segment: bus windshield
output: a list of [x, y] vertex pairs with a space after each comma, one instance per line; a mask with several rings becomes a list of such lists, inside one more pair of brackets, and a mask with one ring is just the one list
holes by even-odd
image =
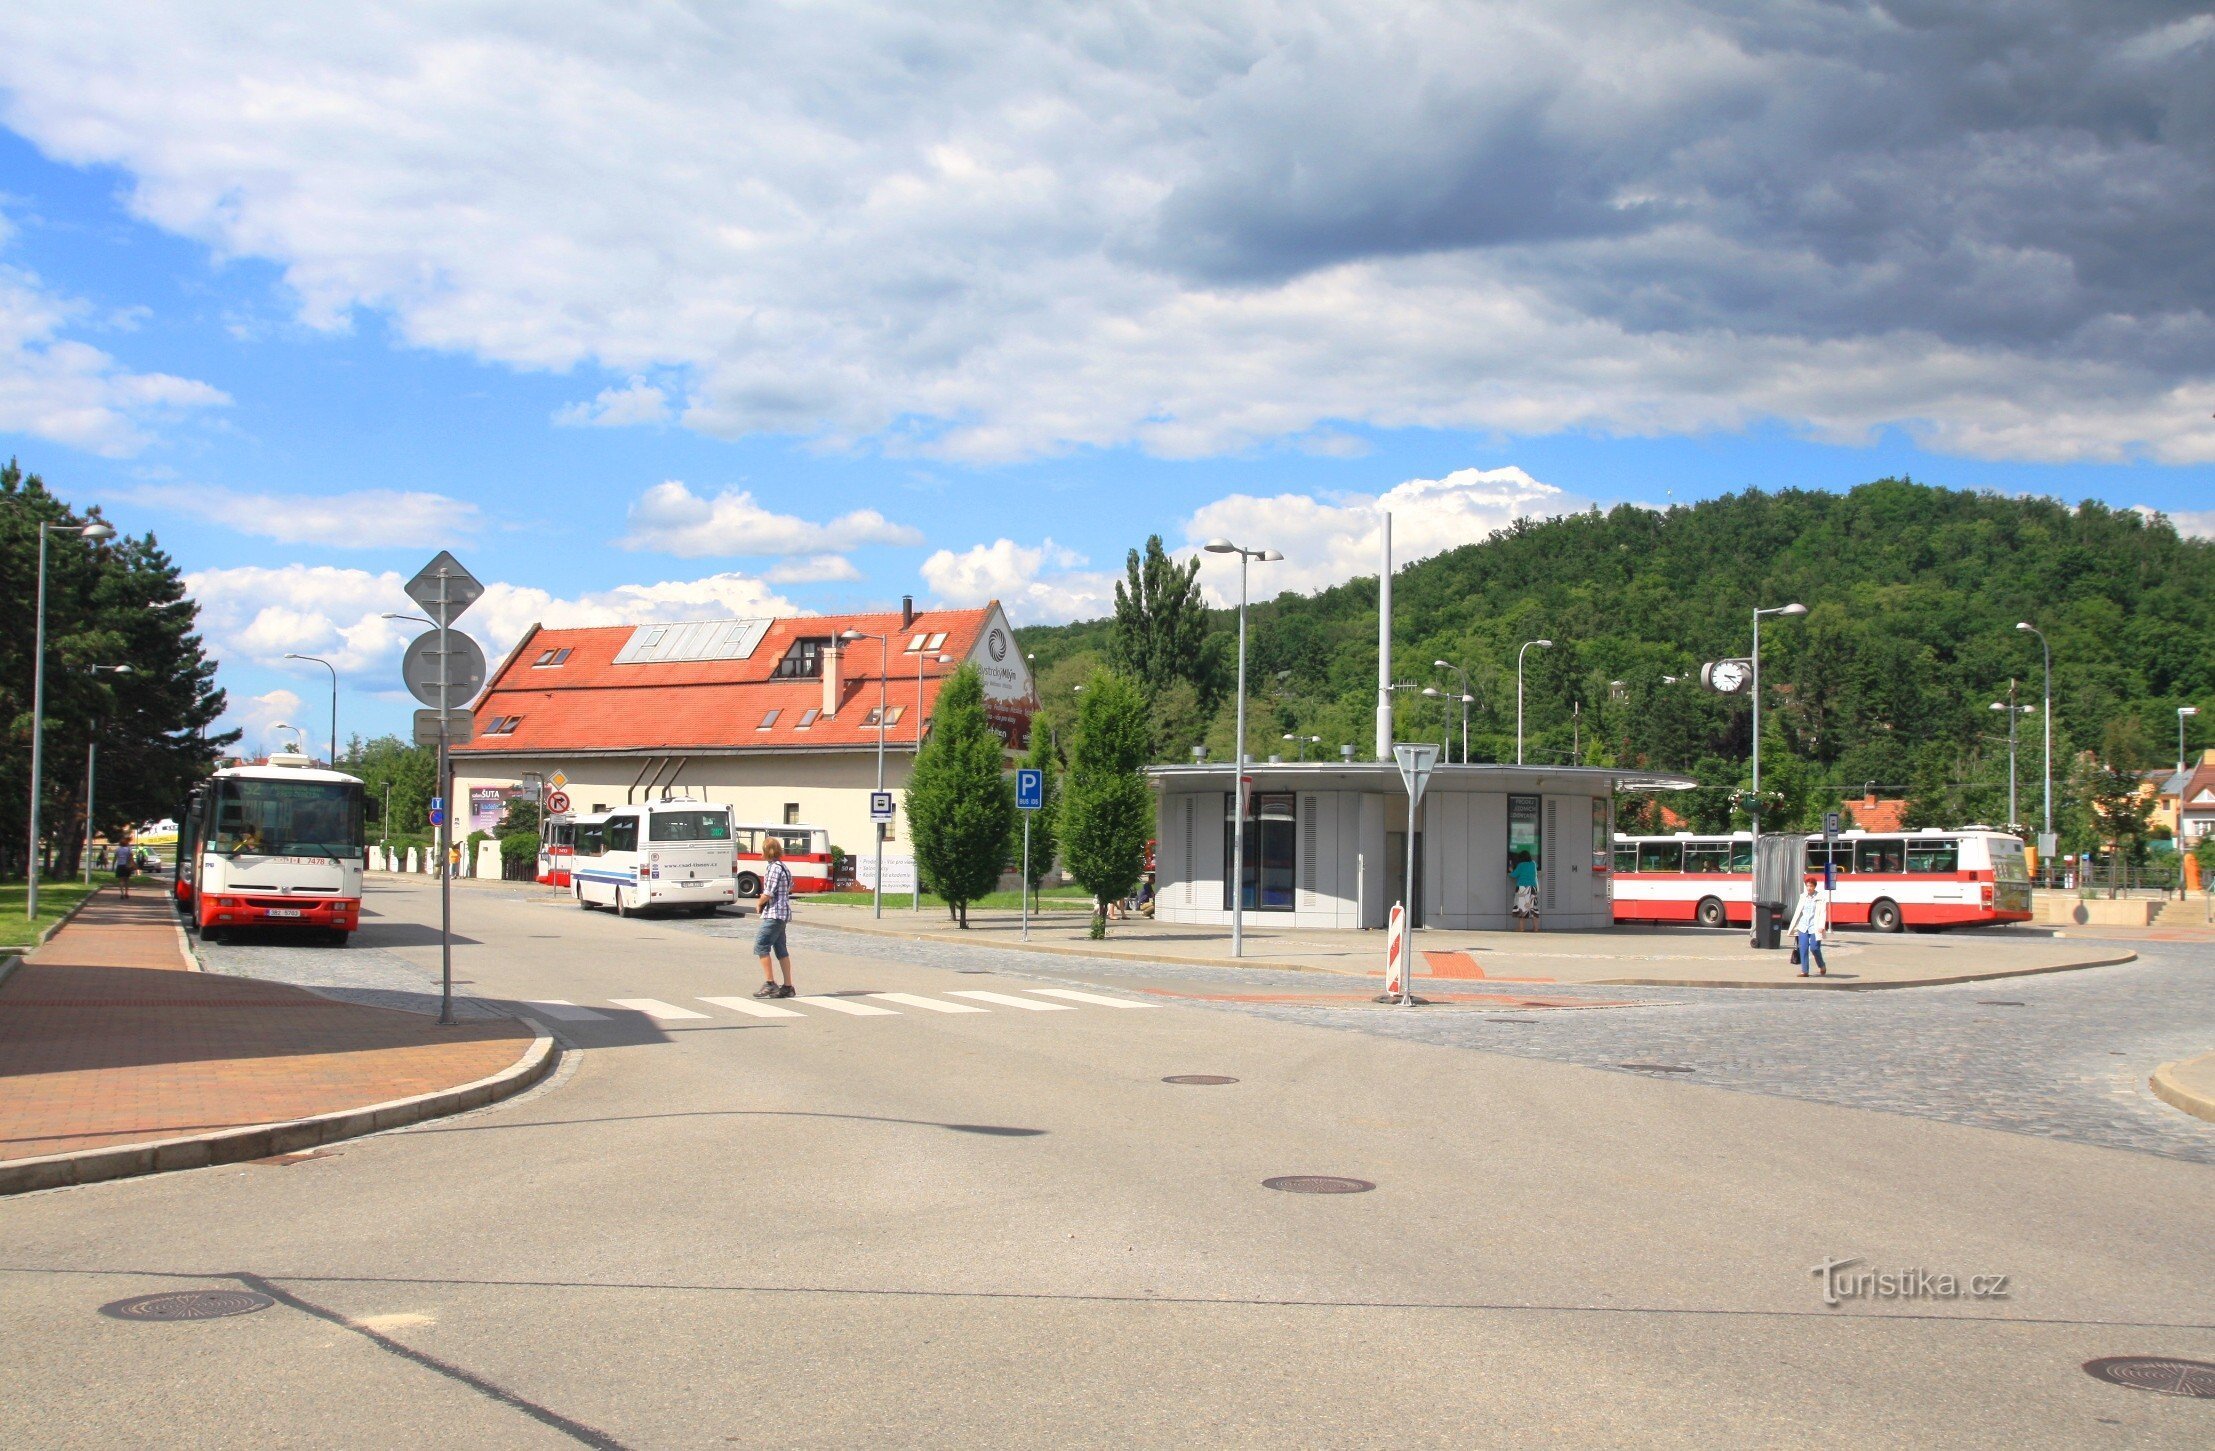
[[247, 777], [218, 779], [214, 791], [211, 849], [225, 855], [311, 855], [338, 858], [361, 855], [364, 848], [361, 787], [356, 783], [270, 780]]
[[650, 841], [728, 841], [731, 837], [730, 817], [727, 811], [710, 809], [694, 811], [655, 811], [650, 817]]

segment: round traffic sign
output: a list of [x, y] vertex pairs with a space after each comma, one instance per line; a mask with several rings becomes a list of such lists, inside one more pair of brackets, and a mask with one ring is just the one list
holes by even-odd
[[474, 698], [484, 684], [487, 668], [485, 653], [473, 639], [457, 631], [444, 631], [445, 669], [448, 699], [440, 700], [441, 632], [434, 629], [416, 638], [407, 648], [402, 661], [403, 682], [418, 701], [434, 708], [458, 709]]
[[546, 799], [546, 809], [551, 814], [559, 814], [566, 813], [570, 808], [570, 801], [565, 792], [557, 790], [550, 793]]

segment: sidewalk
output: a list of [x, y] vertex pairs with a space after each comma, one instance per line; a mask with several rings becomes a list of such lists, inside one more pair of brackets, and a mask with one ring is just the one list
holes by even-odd
[[2173, 1107], [2193, 1116], [2215, 1122], [2215, 1051], [2197, 1057], [2161, 1065], [2150, 1078], [2149, 1086], [2155, 1095]]
[[198, 973], [167, 901], [156, 891], [125, 901], [104, 890], [0, 984], [0, 1194], [278, 1154], [491, 1102], [534, 1083], [555, 1061], [550, 1038], [516, 1019], [474, 1020], [445, 1027], [422, 1015], [340, 1002], [295, 987]]
[[[1755, 952], [1743, 931], [1623, 927], [1611, 931], [1536, 933], [1420, 930], [1415, 935], [1419, 979], [1630, 986], [1766, 987], [1819, 990], [1920, 986], [2095, 967], [2133, 961], [2136, 954], [2123, 944], [2034, 929], [1986, 928], [1941, 934], [1836, 933], [1827, 948], [1828, 976], [1800, 978], [1783, 950]], [[873, 915], [867, 907], [834, 906], [796, 901], [802, 925], [1054, 954], [1131, 959], [1195, 966], [1285, 969], [1382, 979], [1383, 932], [1291, 930], [1246, 922], [1244, 958], [1229, 957], [1229, 927], [1125, 919], [1110, 923], [1105, 940], [1089, 940], [1084, 915], [1033, 916], [1028, 942], [1022, 940], [1018, 912], [972, 910], [967, 932], [951, 926], [943, 913]]]

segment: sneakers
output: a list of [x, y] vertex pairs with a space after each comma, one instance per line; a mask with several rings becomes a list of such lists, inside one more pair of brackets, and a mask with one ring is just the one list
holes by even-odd
[[776, 991], [775, 996], [782, 999], [788, 999], [796, 996], [796, 992], [793, 986], [789, 984], [784, 984]]
[[752, 996], [758, 999], [774, 999], [783, 995], [776, 983], [770, 981], [765, 983]]

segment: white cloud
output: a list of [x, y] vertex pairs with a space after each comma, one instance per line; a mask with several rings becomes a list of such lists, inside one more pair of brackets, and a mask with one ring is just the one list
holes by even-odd
[[864, 576], [850, 561], [841, 555], [817, 555], [788, 560], [773, 566], [764, 573], [764, 579], [770, 584], [795, 584], [857, 581]]
[[[131, 372], [107, 353], [62, 335], [65, 324], [85, 317], [89, 309], [49, 292], [33, 274], [0, 264], [0, 432], [20, 433], [108, 456], [136, 454], [150, 442], [150, 430], [189, 411], [228, 404], [227, 394], [207, 384], [167, 374]], [[10, 235], [6, 223], [0, 219], [0, 244]]]
[[2215, 510], [2157, 510], [2150, 506], [2138, 505], [2133, 509], [2150, 520], [2158, 514], [2167, 519], [2179, 535], [2187, 537], [2215, 540]]
[[860, 509], [821, 524], [764, 509], [748, 491], [725, 491], [708, 500], [692, 493], [682, 481], [670, 480], [648, 489], [629, 510], [629, 530], [617, 543], [621, 548], [667, 554], [683, 558], [833, 554], [871, 545], [915, 546], [925, 542], [920, 530], [890, 522], [875, 509]]
[[482, 527], [478, 506], [435, 493], [385, 490], [365, 490], [327, 496], [253, 493], [188, 483], [158, 483], [134, 487], [121, 496], [127, 501], [204, 520], [250, 536], [337, 549], [410, 546], [442, 548]]
[[[281, 688], [231, 703], [225, 714], [213, 727], [218, 732], [236, 729], [244, 732], [238, 748], [242, 753], [257, 754], [289, 742], [296, 732], [277, 733], [273, 728], [281, 722], [297, 727], [297, 733], [313, 752], [328, 758], [321, 738], [328, 734], [328, 728], [314, 732], [309, 721], [301, 719], [304, 708], [302, 696], [290, 690]], [[318, 712], [317, 719], [326, 719]]]
[[957, 553], [943, 548], [931, 554], [920, 567], [921, 577], [944, 607], [974, 606], [999, 599], [1015, 623], [1057, 622], [1099, 616], [1111, 609], [1117, 574], [1081, 570], [1086, 558], [1048, 539], [1033, 548], [1004, 538]]
[[[1773, 420], [1828, 440], [1898, 424], [1934, 449], [1998, 458], [2214, 460], [2215, 275], [2207, 271], [2206, 16], [2147, 29], [2142, 7], [1967, 6], [1905, 24], [1885, 8], [1500, 0], [1411, 8], [1338, 1], [1152, 7], [827, 4], [723, 11], [614, 5], [322, 7], [311, 23], [230, 9], [80, 0], [0, 8], [0, 117], [63, 162], [124, 168], [135, 213], [227, 256], [270, 258], [306, 324], [337, 329], [360, 307], [387, 313], [402, 340], [534, 370], [595, 367], [626, 380], [560, 416], [607, 425], [667, 417], [715, 434], [794, 433], [965, 461], [1126, 444], [1185, 458], [1287, 439], [1342, 450], [1330, 426], [1688, 434]], [[146, 390], [188, 407], [215, 401], [201, 384], [124, 374], [100, 354], [59, 342], [5, 350], [42, 402], [0, 402], [48, 435], [128, 448]]]
[[[1463, 469], [1436, 480], [1410, 479], [1379, 495], [1340, 495], [1325, 499], [1289, 494], [1270, 497], [1235, 495], [1201, 507], [1184, 525], [1192, 547], [1219, 536], [1249, 549], [1275, 548], [1286, 557], [1280, 562], [1248, 564], [1249, 599], [1271, 598], [1284, 591], [1310, 592], [1360, 576], [1376, 576], [1381, 557], [1381, 514], [1388, 509], [1393, 515], [1393, 560], [1395, 571], [1415, 561], [1482, 539], [1522, 517], [1547, 517], [1582, 510], [1590, 502], [1534, 479], [1519, 467], [1488, 470]], [[1202, 553], [1201, 583], [1213, 605], [1236, 604], [1238, 557]]]
[[557, 411], [553, 418], [556, 423], [569, 426], [624, 426], [667, 422], [670, 416], [669, 401], [662, 389], [634, 376], [625, 387], [601, 390], [593, 400], [569, 405]]

